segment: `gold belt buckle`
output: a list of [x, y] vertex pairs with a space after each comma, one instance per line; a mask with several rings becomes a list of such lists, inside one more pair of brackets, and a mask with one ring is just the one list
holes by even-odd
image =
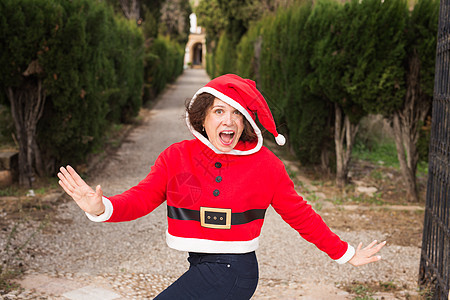
[[200, 222], [202, 227], [217, 229], [231, 229], [231, 209], [219, 208], [200, 207]]

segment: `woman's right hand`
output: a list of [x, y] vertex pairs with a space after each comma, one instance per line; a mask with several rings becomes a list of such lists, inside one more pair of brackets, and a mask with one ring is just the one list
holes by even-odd
[[77, 173], [70, 165], [65, 168], [61, 166], [58, 176], [60, 185], [69, 196], [71, 196], [81, 209], [86, 212], [93, 215], [101, 215], [105, 211], [105, 207], [102, 200], [103, 193], [100, 185], [97, 186], [95, 191], [89, 186], [86, 183]]

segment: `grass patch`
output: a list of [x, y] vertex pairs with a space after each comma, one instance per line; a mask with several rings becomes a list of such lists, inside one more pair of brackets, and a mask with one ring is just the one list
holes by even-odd
[[17, 196], [21, 195], [21, 192], [24, 192], [16, 186], [7, 186], [9, 187], [1, 188], [0, 189], [0, 197], [13, 196]]
[[419, 161], [417, 167], [417, 174], [415, 174], [419, 177], [424, 177], [428, 176], [428, 163], [424, 161]]
[[311, 182], [312, 185], [317, 186], [323, 187], [324, 185], [324, 181], [321, 181], [315, 180]]
[[[352, 153], [352, 159], [363, 160], [371, 162], [375, 164], [398, 169], [400, 168], [399, 162], [397, 156], [397, 152], [396, 147], [394, 142], [390, 141], [386, 141], [375, 144], [369, 148], [364, 143], [360, 142], [355, 143]], [[427, 176], [428, 172], [428, 163], [424, 161], [419, 161], [417, 165], [417, 176]]]
[[368, 283], [358, 282], [355, 281], [350, 284], [346, 284], [343, 288], [348, 292], [355, 295], [355, 300], [374, 300], [374, 297], [377, 292], [395, 292], [400, 290], [400, 288], [396, 286], [395, 282], [390, 281], [386, 282], [378, 281], [380, 282], [366, 282]]
[[333, 196], [333, 198], [331, 199], [327, 199], [331, 202], [336, 205], [340, 205], [344, 204], [345, 201], [344, 198], [343, 198], [339, 196]]
[[386, 178], [384, 177], [386, 176], [384, 171], [380, 169], [375, 169], [370, 172], [370, 177], [375, 180], [377, 181], [381, 181]]
[[361, 195], [355, 195], [350, 197], [350, 201], [356, 203], [360, 204], [362, 203], [378, 205], [382, 205], [386, 203], [381, 199], [381, 193], [375, 193], [373, 196], [373, 197]]
[[296, 179], [297, 173], [298, 172], [293, 171], [289, 166], [285, 164], [285, 168], [288, 174], [291, 179], [292, 180]]
[[20, 289], [20, 285], [16, 284], [11, 281], [16, 278], [22, 273], [20, 270], [3, 270], [1, 266], [0, 267], [0, 295], [8, 294], [10, 292], [14, 290]]
[[[326, 199], [326, 201], [328, 201], [334, 204], [334, 205], [355, 204], [363, 204], [378, 205], [382, 205], [386, 204], [386, 202], [382, 200], [382, 194], [380, 193], [375, 193], [373, 197], [371, 197], [363, 195], [351, 195], [347, 197], [339, 196], [334, 196], [331, 198]], [[311, 199], [307, 197], [308, 200], [312, 200], [313, 201], [317, 199]]]
[[379, 143], [370, 148], [366, 147], [363, 143], [356, 143], [353, 149], [352, 154], [352, 158], [369, 161], [376, 164], [398, 168], [399, 168], [399, 163], [397, 158], [396, 145], [392, 142], [382, 142], [384, 143]]
[[21, 250], [25, 248], [31, 240], [47, 226], [49, 217], [45, 217], [40, 223], [39, 227], [33, 230], [26, 240], [18, 242], [15, 238], [23, 219], [14, 223], [14, 225], [7, 237], [4, 249], [4, 256], [0, 262], [0, 295], [6, 294], [14, 290], [22, 288], [17, 284], [12, 281], [24, 272], [24, 267], [21, 261], [22, 260], [20, 256]]
[[323, 206], [322, 202], [318, 202], [314, 204], [314, 209], [317, 211], [321, 211], [323, 207]]
[[[48, 193], [56, 190], [60, 190], [57, 177], [43, 177], [36, 180], [33, 184], [33, 188], [34, 194], [38, 196], [42, 196]], [[29, 188], [19, 186], [18, 182], [8, 187], [0, 188], [0, 197], [25, 197], [28, 192], [29, 192]]]
[[312, 193], [308, 195], [307, 194], [306, 198], [308, 202], [315, 202], [319, 200], [319, 197], [314, 193]]

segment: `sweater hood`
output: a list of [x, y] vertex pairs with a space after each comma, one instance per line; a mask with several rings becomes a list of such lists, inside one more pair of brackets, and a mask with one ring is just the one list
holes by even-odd
[[258, 152], [261, 148], [263, 144], [263, 137], [261, 131], [256, 124], [255, 119], [255, 114], [250, 115], [250, 113], [237, 101], [230, 97], [224, 93], [214, 88], [207, 85], [207, 86], [201, 88], [195, 93], [189, 104], [190, 107], [196, 100], [198, 95], [204, 93], [208, 93], [221, 100], [239, 111], [246, 119], [251, 125], [257, 137], [257, 142], [245, 142], [239, 141], [237, 145], [232, 150], [228, 152], [224, 152], [219, 150], [201, 133], [196, 130], [191, 124], [189, 120], [189, 115], [186, 111], [186, 122], [189, 129], [194, 136], [217, 154], [245, 155], [249, 155]]
[[214, 151], [219, 154], [245, 155], [252, 154], [259, 151], [263, 144], [263, 139], [261, 131], [258, 127], [255, 122], [257, 116], [260, 123], [263, 127], [273, 134], [278, 145], [284, 145], [286, 141], [284, 137], [278, 133], [274, 119], [266, 101], [263, 96], [257, 88], [256, 83], [252, 80], [242, 78], [234, 74], [226, 74], [213, 79], [203, 87], [197, 91], [191, 100], [189, 106], [193, 104], [201, 93], [207, 93], [224, 102], [236, 109], [243, 115], [250, 124], [257, 137], [257, 142], [251, 147], [240, 145], [228, 152], [224, 153], [212, 145], [207, 138], [193, 128], [190, 123], [188, 112], [186, 115], [186, 120], [188, 127], [194, 136]]

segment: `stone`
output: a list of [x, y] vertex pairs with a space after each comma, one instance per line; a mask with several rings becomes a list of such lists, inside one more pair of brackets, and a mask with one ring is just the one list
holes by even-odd
[[356, 188], [356, 192], [360, 194], [365, 194], [370, 197], [373, 197], [374, 195], [378, 190], [376, 187], [369, 187], [359, 186]]
[[318, 198], [323, 200], [327, 198], [325, 194], [321, 192], [316, 192], [315, 194], [317, 198], [318, 196]]
[[83, 300], [87, 299], [94, 300], [110, 300], [117, 299], [121, 298], [121, 296], [111, 291], [101, 288], [93, 286], [87, 286], [82, 288], [65, 293], [62, 295], [65, 297], [72, 300]]
[[44, 195], [42, 198], [43, 201], [46, 202], [56, 203], [60, 198], [60, 197], [64, 195], [64, 192], [60, 191], [56, 192], [54, 192]]
[[0, 173], [0, 187], [3, 188], [12, 185], [13, 181], [13, 176], [11, 171], [9, 170], [1, 170]]
[[0, 152], [0, 170], [12, 170], [18, 167], [18, 152]]

